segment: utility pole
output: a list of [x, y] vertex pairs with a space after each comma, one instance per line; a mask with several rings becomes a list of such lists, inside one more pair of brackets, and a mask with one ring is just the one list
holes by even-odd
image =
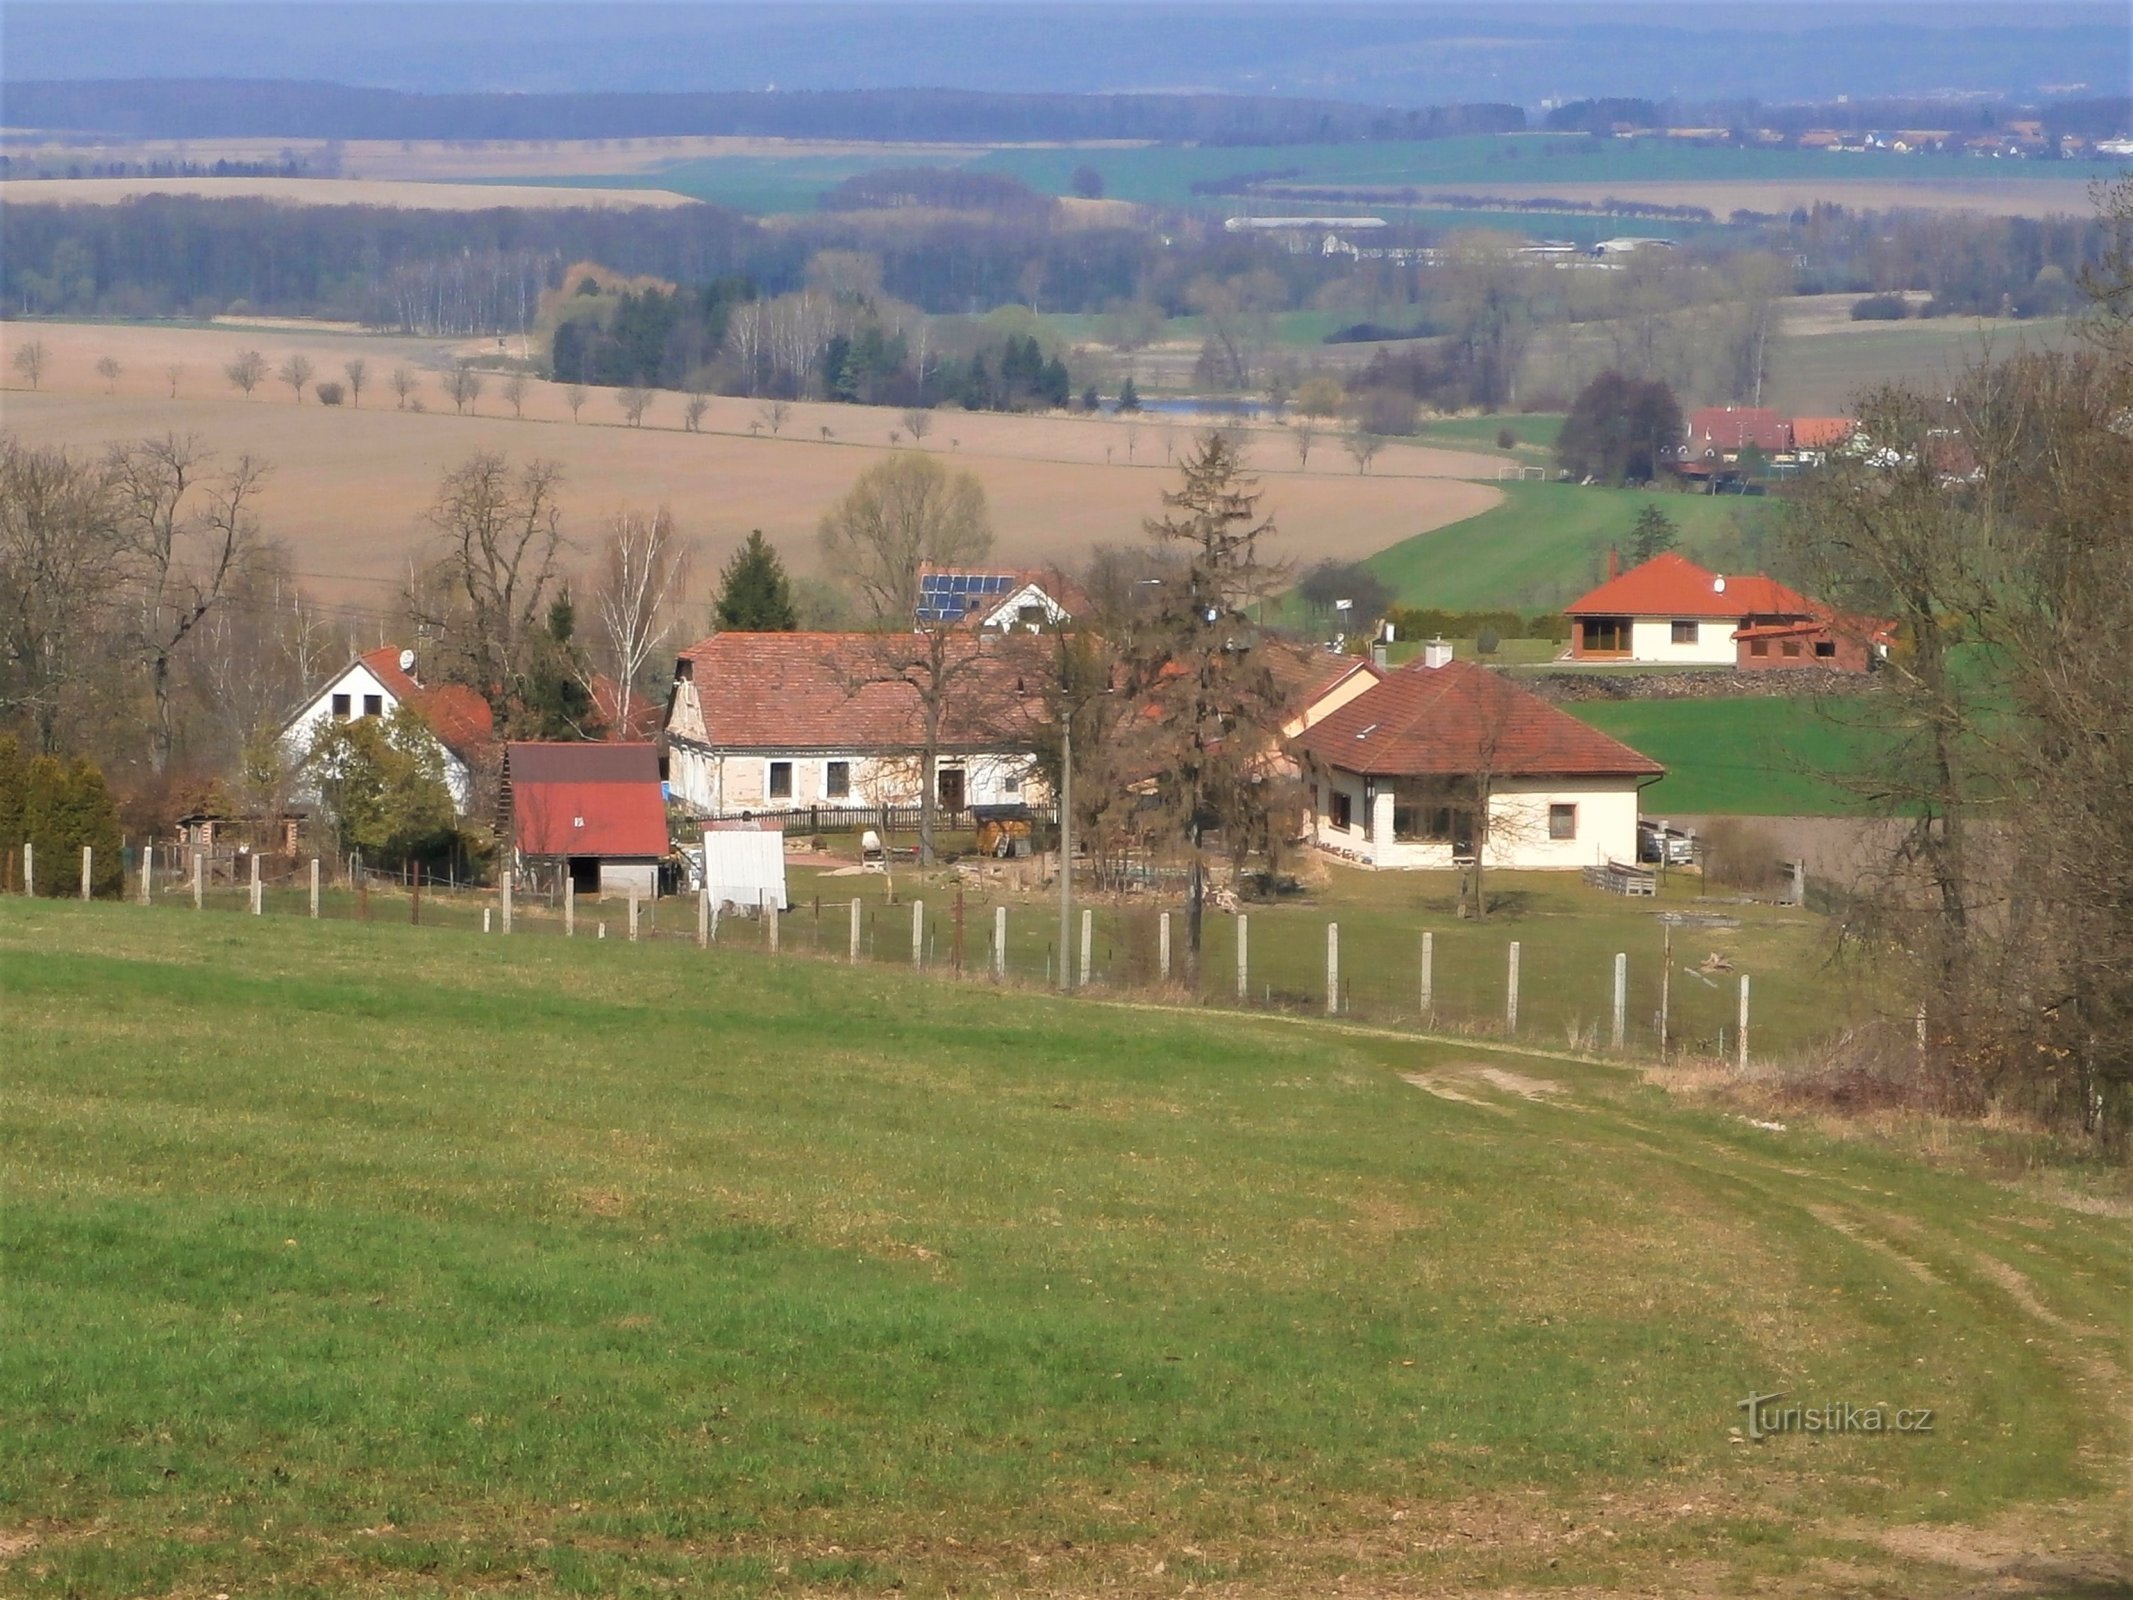
[[1072, 851], [1071, 828], [1072, 800], [1072, 745], [1071, 730], [1072, 706], [1069, 702], [1062, 723], [1063, 745], [1060, 800], [1060, 837], [1059, 986], [1063, 992], [1073, 989], [1072, 965], [1068, 955], [1072, 933]]

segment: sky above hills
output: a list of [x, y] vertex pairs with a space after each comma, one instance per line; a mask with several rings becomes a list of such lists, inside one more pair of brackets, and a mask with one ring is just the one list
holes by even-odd
[[1274, 94], [1404, 105], [1480, 100], [1524, 103], [1597, 94], [1792, 99], [1947, 92], [2012, 95], [2128, 93], [2133, 31], [2125, 5], [2036, 6], [1915, 4], [1494, 5], [1173, 3], [840, 0], [818, 4], [530, 4], [499, 0], [282, 0], [278, 3], [55, 4], [12, 0], [0, 10], [0, 38], [8, 80], [162, 77], [234, 77], [318, 80], [428, 92], [511, 92], [940, 87], [1031, 92], [1199, 91]]

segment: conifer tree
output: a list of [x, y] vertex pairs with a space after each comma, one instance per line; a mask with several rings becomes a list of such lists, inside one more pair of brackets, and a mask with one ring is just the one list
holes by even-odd
[[775, 549], [758, 529], [753, 530], [722, 571], [720, 592], [715, 605], [715, 625], [719, 630], [746, 632], [794, 632], [798, 622], [790, 582]]

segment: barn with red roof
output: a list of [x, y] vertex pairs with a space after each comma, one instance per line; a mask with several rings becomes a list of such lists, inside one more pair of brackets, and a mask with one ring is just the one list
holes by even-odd
[[669, 855], [669, 831], [657, 749], [649, 742], [514, 742], [506, 746], [499, 800], [501, 832], [511, 848], [516, 869], [548, 866], [564, 872], [579, 893], [656, 895], [660, 866]]
[[1664, 767], [1486, 667], [1452, 658], [1449, 646], [1434, 644], [1418, 661], [1384, 674], [1370, 687], [1319, 719], [1291, 741], [1305, 768], [1309, 835], [1321, 848], [1366, 865], [1388, 868], [1442, 868], [1479, 857], [1492, 867], [1569, 870], [1635, 860], [1640, 788], [1664, 776]]

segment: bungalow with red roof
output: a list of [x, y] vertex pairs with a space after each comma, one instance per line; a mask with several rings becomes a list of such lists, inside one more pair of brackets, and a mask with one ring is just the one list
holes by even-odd
[[1564, 609], [1572, 621], [1571, 658], [1581, 661], [1755, 669], [1815, 666], [1866, 672], [1887, 649], [1887, 625], [1844, 617], [1772, 579], [1761, 575], [1721, 576], [1670, 550], [1611, 578]]
[[480, 695], [457, 683], [426, 684], [419, 675], [414, 651], [387, 645], [362, 654], [316, 692], [285, 723], [280, 742], [290, 765], [299, 767], [308, 754], [318, 728], [325, 723], [388, 716], [402, 704], [422, 715], [441, 747], [446, 782], [460, 815], [465, 815], [472, 800], [473, 772], [494, 745], [492, 709]]
[[649, 899], [657, 894], [660, 867], [670, 853], [665, 797], [656, 747], [648, 742], [513, 742], [506, 746], [499, 797], [500, 835], [509, 842], [515, 870], [547, 865], [567, 872], [576, 892], [592, 894], [630, 894]]
[[1041, 798], [1035, 735], [1050, 664], [1042, 643], [1023, 634], [961, 629], [938, 635], [728, 632], [710, 636], [680, 653], [665, 725], [671, 787], [676, 797], [699, 816], [916, 806], [922, 795], [930, 652], [936, 645], [948, 654], [935, 740], [935, 798], [942, 811], [1027, 804]]
[[1376, 868], [1445, 868], [1480, 856], [1489, 867], [1568, 870], [1636, 859], [1639, 789], [1665, 774], [1662, 766], [1483, 666], [1453, 659], [1450, 646], [1435, 642], [1417, 661], [1387, 673], [1292, 740], [1306, 771], [1307, 831], [1319, 848]]

